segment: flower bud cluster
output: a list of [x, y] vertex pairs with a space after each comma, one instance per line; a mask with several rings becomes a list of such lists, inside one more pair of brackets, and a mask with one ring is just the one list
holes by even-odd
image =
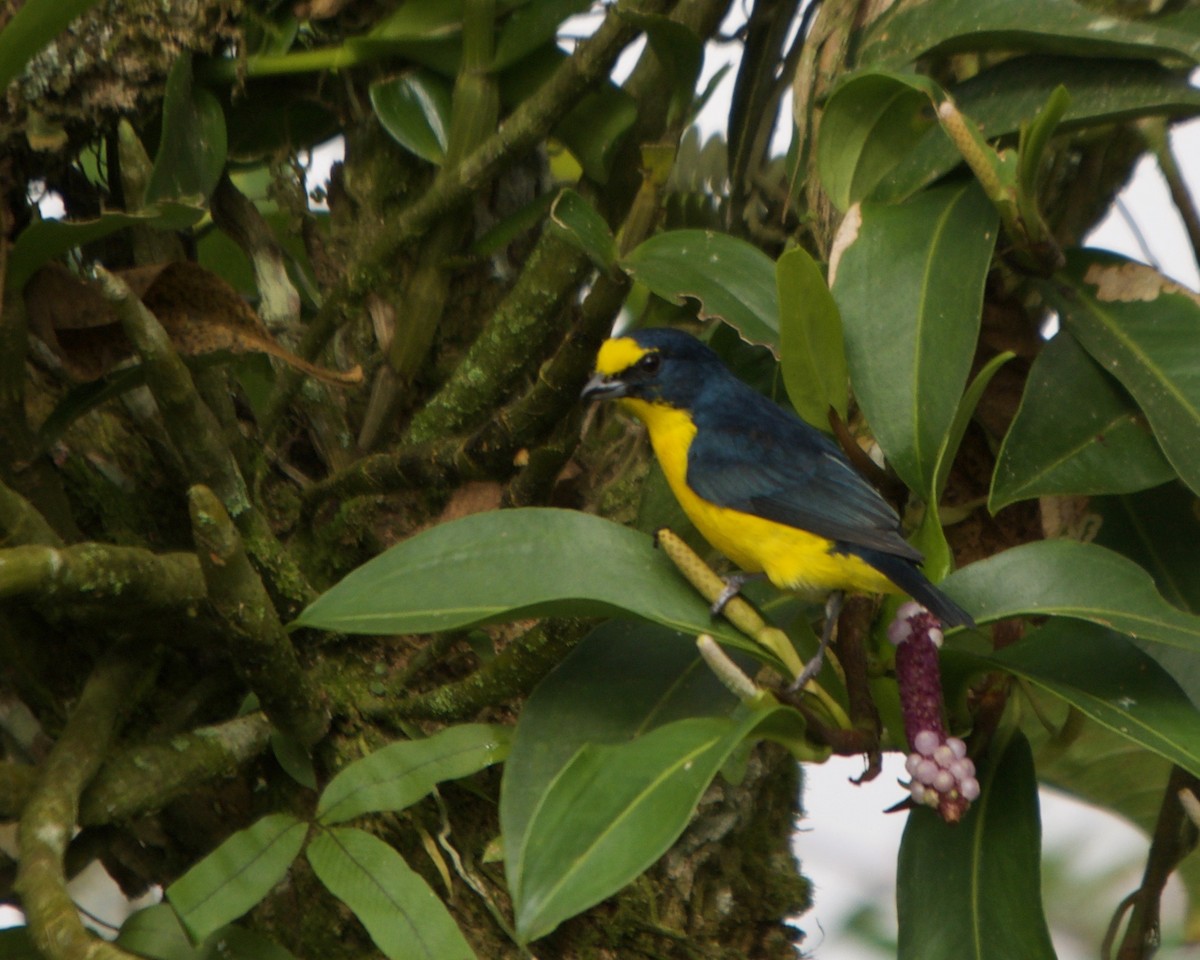
[[942, 693], [937, 651], [943, 640], [941, 626], [936, 617], [918, 603], [905, 603], [898, 611], [888, 630], [888, 638], [897, 646], [896, 671], [906, 735], [912, 750], [906, 761], [906, 768], [911, 778], [908, 788], [915, 803], [935, 808], [947, 822], [956, 822], [964, 816], [971, 802], [980, 795], [980, 787], [964, 741], [947, 735], [942, 718]]

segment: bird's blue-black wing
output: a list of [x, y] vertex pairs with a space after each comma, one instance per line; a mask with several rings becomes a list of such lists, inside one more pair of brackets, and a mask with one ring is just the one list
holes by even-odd
[[699, 428], [688, 452], [688, 486], [707, 501], [826, 537], [844, 547], [861, 547], [919, 562], [923, 555], [901, 537], [897, 514], [826, 436], [747, 388], [731, 388], [730, 393], [710, 391], [715, 402], [705, 403], [692, 412]]

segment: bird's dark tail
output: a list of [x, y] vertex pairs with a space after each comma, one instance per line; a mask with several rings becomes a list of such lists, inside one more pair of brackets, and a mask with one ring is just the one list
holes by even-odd
[[868, 549], [857, 548], [851, 551], [879, 571], [919, 603], [926, 607], [946, 626], [964, 626], [973, 629], [976, 625], [971, 615], [932, 584], [912, 561], [907, 558]]

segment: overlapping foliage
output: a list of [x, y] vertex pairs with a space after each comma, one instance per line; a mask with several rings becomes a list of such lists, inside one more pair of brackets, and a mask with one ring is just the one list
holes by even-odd
[[[768, 624], [740, 607], [718, 621], [648, 534], [665, 525], [694, 540], [626, 425], [601, 415], [582, 441], [578, 395], [598, 343], [616, 323], [683, 323], [701, 331], [740, 374], [855, 450], [877, 448], [932, 575], [981, 625], [949, 636], [943, 655], [949, 725], [968, 740], [984, 792], [961, 825], [912, 810], [898, 864], [900, 957], [1053, 957], [1040, 897], [1037, 783], [1052, 783], [1133, 820], [1150, 836], [1146, 881], [1129, 904], [1120, 957], [1149, 956], [1162, 884], [1176, 868], [1200, 897], [1193, 822], [1200, 757], [1200, 570], [1193, 555], [1200, 481], [1200, 299], [1151, 268], [1081, 244], [1137, 157], [1148, 151], [1176, 178], [1165, 129], [1200, 110], [1188, 73], [1200, 59], [1200, 17], [1188, 7], [1135, 17], [1068, 0], [902, 2], [862, 26], [844, 3], [758, 0], [742, 36], [726, 139], [701, 148], [693, 131], [701, 63], [727, 5], [699, 0], [611, 6], [569, 53], [555, 42], [580, 0], [207, 5], [211, 29], [190, 34], [164, 10], [144, 29], [177, 52], [148, 114], [135, 102], [107, 103], [80, 78], [38, 101], [81, 38], [122, 4], [28, 0], [0, 31], [0, 77], [18, 78], [7, 106], [5, 297], [0, 329], [0, 619], [11, 701], [29, 721], [0, 768], [0, 803], [22, 831], [15, 888], [30, 924], [11, 944], [49, 956], [337, 956], [371, 949], [404, 958], [583, 954], [600, 942], [621, 955], [789, 955], [783, 919], [806, 901], [786, 854], [792, 807], [771, 802], [794, 761], [904, 749], [882, 613], [863, 601], [842, 618], [835, 665], [800, 699], [780, 688], [813, 643], [814, 608], [756, 593]], [[75, 917], [64, 883], [76, 859], [99, 857], [131, 892], [162, 884], [167, 900], [128, 918], [115, 945], [97, 945]], [[335, 133], [345, 138], [346, 159], [313, 209], [295, 162]], [[692, 642], [711, 633], [764, 687], [722, 686]], [[770, 155], [775, 110], [785, 86], [795, 94], [789, 155]], [[67, 215], [43, 220], [27, 199], [36, 181], [61, 193]], [[648, 41], [628, 81], [612, 80], [615, 57], [640, 35]], [[630, 923], [612, 927], [595, 906], [616, 897]]]

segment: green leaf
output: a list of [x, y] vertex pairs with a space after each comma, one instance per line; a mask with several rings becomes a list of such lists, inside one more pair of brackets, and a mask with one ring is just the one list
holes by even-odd
[[560, 509], [523, 508], [481, 513], [429, 529], [401, 543], [351, 573], [302, 612], [293, 625], [353, 633], [425, 633], [544, 615], [603, 616], [627, 612], [693, 635], [706, 632], [731, 645], [762, 652], [725, 621], [711, 619], [707, 606], [646, 535], [592, 515]]
[[[554, 128], [551, 135], [569, 149], [590, 180], [600, 184], [607, 182], [611, 164], [622, 141], [637, 117], [637, 106], [631, 95], [610, 81], [606, 81], [585, 94]], [[567, 55], [551, 41], [501, 72], [499, 79], [502, 104], [515, 107], [530, 96], [553, 75]]]
[[981, 774], [982, 794], [959, 825], [946, 825], [933, 810], [921, 808], [911, 811], [900, 846], [897, 882], [897, 905], [899, 926], [898, 957], [902, 960], [1014, 960], [1039, 960], [1055, 956], [1044, 915], [1041, 896], [1040, 860], [1041, 830], [1036, 781], [1029, 743], [1019, 734], [1014, 734], [1001, 755]]
[[536, 0], [522, 5], [505, 19], [497, 35], [493, 66], [493, 70], [500, 70], [511, 66], [544, 44], [554, 41], [564, 20], [587, 9], [591, 0]]
[[1190, 488], [1200, 492], [1200, 298], [1171, 282], [1150, 267], [1097, 251], [1072, 251], [1060, 283], [1046, 285], [1045, 291], [1061, 314], [1067, 328], [1103, 369], [1113, 374], [1130, 393], [1145, 414], [1167, 459]]
[[964, 393], [938, 457], [931, 503], [940, 502], [949, 476], [950, 469], [960, 447], [967, 428], [986, 389], [1000, 368], [1016, 356], [1012, 351], [1005, 351], [994, 356], [980, 369]]
[[773, 704], [735, 718], [694, 717], [669, 723], [624, 744], [586, 744], [574, 755], [548, 789], [533, 814], [519, 860], [509, 859], [509, 887], [513, 892], [518, 934], [526, 942], [550, 933], [558, 924], [603, 900], [634, 879], [663, 854], [685, 829], [704, 790], [741, 742], [776, 713], [787, 712], [799, 722], [798, 713]]
[[191, 57], [185, 53], [176, 59], [168, 76], [163, 102], [163, 122], [158, 150], [146, 189], [144, 204], [151, 204], [158, 201], [208, 199], [224, 170], [227, 152], [227, 136], [223, 110], [213, 93], [193, 82]]
[[[1200, 91], [1190, 85], [1188, 70], [1171, 70], [1153, 62], [1145, 62], [1034, 55], [1009, 59], [984, 70], [949, 91], [960, 110], [981, 128], [988, 141], [1016, 133], [1044, 105], [1048, 92], [1059, 85], [1067, 87], [1071, 100], [1057, 128], [1060, 133], [1147, 116], [1187, 117], [1200, 112]], [[930, 129], [880, 182], [871, 199], [897, 201], [936, 180], [963, 162], [960, 153], [938, 127]]]
[[433, 164], [440, 165], [445, 162], [451, 113], [452, 89], [446, 81], [429, 71], [417, 70], [400, 76], [374, 82], [369, 88], [372, 107], [382, 126], [395, 141], [415, 155]]
[[900, 7], [879, 18], [868, 31], [858, 58], [863, 65], [898, 67], [930, 53], [948, 53], [972, 50], [1037, 51], [1102, 58], [1167, 59], [1196, 62], [1200, 47], [1196, 37], [1149, 19], [1125, 19], [1071, 0], [1015, 0], [982, 4], [975, 0], [933, 0], [917, 5]]
[[1069, 332], [1063, 331], [1042, 347], [1030, 370], [1021, 404], [999, 451], [988, 504], [993, 513], [1012, 502], [1046, 495], [1063, 494], [1075, 495], [1132, 492], [1163, 483], [1176, 475], [1126, 392], [1088, 356]]
[[375, 836], [355, 828], [332, 828], [320, 831], [308, 847], [307, 857], [317, 876], [330, 892], [354, 912], [383, 954], [393, 960], [474, 960], [476, 955], [442, 902], [428, 885], [393, 848]]
[[95, 219], [84, 221], [65, 221], [54, 219], [36, 221], [20, 232], [9, 255], [6, 285], [8, 290], [21, 290], [39, 267], [51, 260], [77, 247], [100, 239], [126, 227], [138, 225], [164, 230], [182, 230], [195, 224], [204, 214], [203, 208], [177, 203], [164, 203], [146, 208], [135, 214], [107, 213]]
[[1016, 616], [1060, 615], [1088, 621], [1125, 633], [1139, 640], [1147, 651], [1158, 645], [1200, 654], [1200, 618], [1171, 606], [1159, 594], [1149, 574], [1127, 558], [1097, 545], [1069, 540], [1044, 540], [1023, 544], [958, 570], [939, 585], [970, 610], [980, 623]]
[[778, 307], [774, 264], [762, 251], [743, 240], [730, 235], [701, 230], [676, 230], [658, 234], [643, 242], [624, 258], [621, 265], [634, 279], [644, 284], [657, 295], [673, 303], [683, 303], [686, 297], [698, 300], [701, 318], [720, 318], [735, 328], [749, 341], [778, 349]]
[[1200, 564], [1195, 563], [1195, 547], [1200, 541], [1200, 504], [1196, 495], [1182, 483], [1173, 482], [1133, 495], [1091, 497], [1088, 510], [1102, 519], [1093, 542], [1124, 555], [1147, 571], [1164, 597], [1175, 606], [1195, 613], [1200, 612]]
[[511, 733], [507, 727], [479, 724], [464, 724], [450, 727], [426, 739], [393, 743], [347, 766], [337, 774], [322, 793], [317, 809], [317, 821], [326, 824], [340, 823], [369, 812], [400, 811], [428, 795], [439, 782], [461, 779], [504, 759], [507, 754]]
[[[895, 167], [936, 124], [932, 105], [945, 97], [934, 81], [920, 75], [873, 71], [848, 76], [832, 93], [823, 113], [817, 151], [817, 164], [822, 182], [833, 203], [841, 210], [868, 196], [884, 176]], [[934, 133], [945, 141], [939, 130]]]
[[587, 743], [620, 743], [677, 719], [700, 716], [729, 716], [739, 702], [717, 679], [698, 655], [693, 638], [649, 623], [614, 620], [597, 627], [536, 687], [522, 710], [503, 777], [500, 802], [500, 817], [511, 893], [518, 896], [521, 879], [519, 869], [531, 819], [546, 792], [573, 756]]
[[[1095, 806], [1112, 811], [1134, 824], [1149, 838], [1154, 832], [1173, 763], [1089, 719], [1065, 701], [1028, 683], [1021, 689], [1034, 706], [1022, 712], [1025, 719], [1022, 726], [1032, 744], [1039, 781], [1057, 788]], [[1192, 854], [1175, 870], [1188, 891], [1190, 918], [1185, 922], [1193, 924], [1200, 899], [1200, 856]]]
[[[199, 946], [193, 946], [173, 909], [168, 904], [160, 903], [137, 911], [129, 916], [122, 925], [116, 943], [127, 951], [152, 960], [296, 960], [289, 951], [260, 934], [232, 925], [225, 926], [214, 932]], [[0, 958], [9, 956], [0, 950]]]
[[977, 657], [979, 661], [1015, 674], [1056, 695], [1110, 731], [1200, 776], [1200, 714], [1183, 689], [1158, 663], [1121, 634], [1098, 625], [1056, 618], [1021, 640], [990, 655]]
[[95, 5], [98, 0], [27, 0], [11, 17], [0, 32], [0, 89], [5, 89], [22, 71], [27, 63], [75, 19]]
[[177, 915], [169, 904], [159, 903], [132, 913], [122, 924], [116, 943], [127, 951], [155, 960], [200, 960], [202, 953], [200, 948], [192, 944]]
[[863, 203], [857, 233], [843, 251], [833, 283], [833, 293], [841, 309], [851, 381], [872, 430], [897, 473], [909, 487], [928, 499], [934, 489], [937, 463], [955, 419], [975, 351], [984, 286], [997, 233], [997, 212], [974, 181], [933, 188], [898, 206]]
[[660, 64], [668, 81], [669, 101], [666, 124], [669, 130], [682, 126], [696, 96], [696, 87], [704, 57], [704, 48], [694, 30], [687, 25], [667, 16], [642, 13], [617, 7], [618, 15], [645, 32], [649, 44]]
[[848, 373], [842, 334], [841, 317], [821, 269], [806, 251], [798, 247], [784, 253], [776, 263], [776, 280], [780, 314], [780, 340], [781, 370], [789, 399], [799, 415], [821, 429], [829, 431], [828, 411], [831, 407], [845, 420], [848, 406]]
[[615, 260], [617, 251], [616, 241], [608, 224], [596, 208], [575, 191], [564, 187], [553, 201], [549, 215], [551, 223], [566, 234], [592, 261], [595, 266], [602, 271], [608, 271]]
[[166, 895], [193, 940], [199, 942], [221, 927], [244, 914], [262, 900], [284, 876], [301, 849], [307, 832], [307, 824], [292, 815], [279, 813], [265, 816], [250, 827], [235, 833], [167, 888]]
[[28, 928], [23, 926], [0, 930], [0, 959], [5, 960], [43, 960], [44, 954], [36, 948], [29, 933]]

